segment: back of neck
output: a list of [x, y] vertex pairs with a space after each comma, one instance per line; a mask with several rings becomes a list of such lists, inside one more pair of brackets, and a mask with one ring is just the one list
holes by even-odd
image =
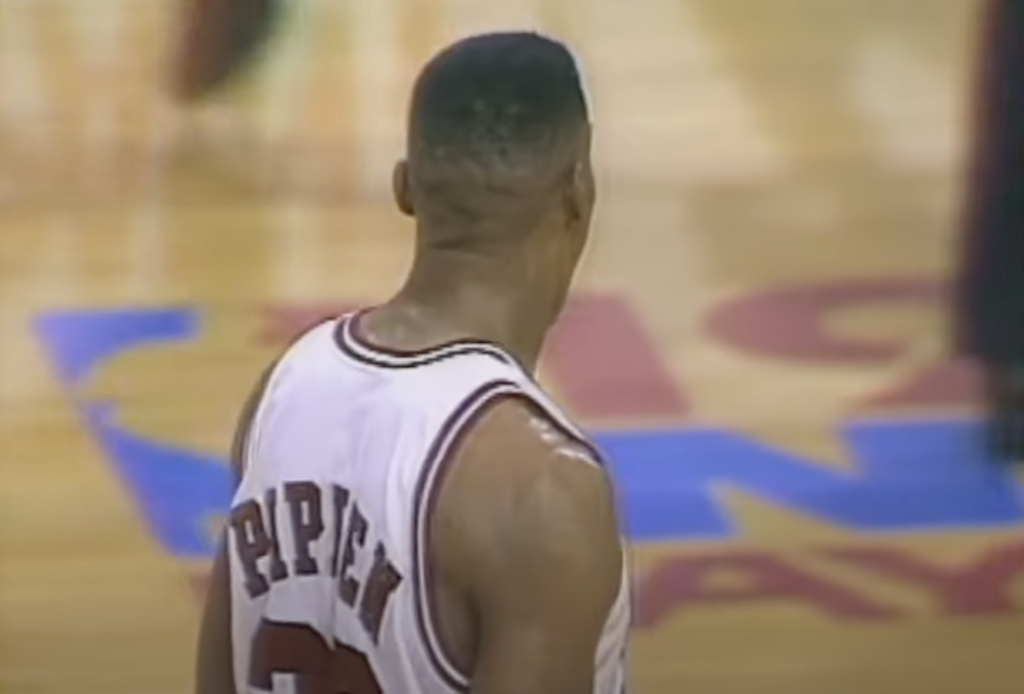
[[499, 344], [530, 369], [534, 369], [549, 323], [543, 311], [544, 302], [534, 298], [535, 289], [520, 270], [516, 261], [510, 258], [493, 258], [462, 252], [431, 251], [417, 257], [405, 286], [388, 302], [368, 316], [368, 328], [377, 340], [415, 343], [391, 345], [397, 347], [424, 347], [455, 339], [478, 339]]

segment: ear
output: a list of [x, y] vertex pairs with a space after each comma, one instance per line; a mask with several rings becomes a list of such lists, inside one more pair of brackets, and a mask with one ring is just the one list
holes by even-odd
[[567, 221], [571, 225], [576, 225], [585, 227], [589, 225], [596, 197], [594, 175], [588, 159], [583, 159], [574, 164], [565, 189], [565, 212]]
[[403, 159], [397, 162], [393, 170], [392, 181], [393, 192], [396, 204], [399, 210], [404, 214], [411, 217], [415, 216], [415, 209], [412, 197], [412, 188], [409, 176], [409, 169], [407, 161]]
[[577, 225], [584, 219], [586, 212], [586, 194], [584, 182], [584, 168], [582, 162], [576, 162], [566, 177], [563, 192], [563, 204], [566, 220], [570, 226]]
[[564, 192], [564, 201], [566, 218], [569, 223], [587, 225], [592, 212], [595, 196], [595, 184], [590, 159], [590, 150], [591, 134], [588, 126], [581, 135], [580, 155], [576, 160], [567, 176]]

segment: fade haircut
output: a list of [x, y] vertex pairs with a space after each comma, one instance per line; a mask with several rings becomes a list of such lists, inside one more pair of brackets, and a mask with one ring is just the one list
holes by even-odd
[[424, 67], [415, 84], [410, 112], [408, 155], [411, 180], [420, 213], [445, 215], [450, 221], [473, 222], [509, 212], [521, 213], [573, 173], [581, 158], [581, 148], [589, 145], [589, 116], [576, 61], [563, 44], [527, 31], [478, 35], [459, 41], [438, 54]]

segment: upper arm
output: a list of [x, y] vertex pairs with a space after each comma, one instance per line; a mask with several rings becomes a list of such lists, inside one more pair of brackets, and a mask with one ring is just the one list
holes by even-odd
[[[468, 442], [443, 493], [448, 496], [445, 533], [453, 549], [454, 571], [461, 581], [475, 616], [478, 643], [472, 682], [472, 694], [592, 694], [598, 642], [619, 591], [624, 559], [611, 488], [606, 473], [580, 448], [548, 427], [517, 402], [499, 405]], [[462, 514], [461, 523], [451, 514]]]
[[[196, 659], [195, 694], [234, 694], [233, 657], [231, 640], [230, 581], [227, 534], [225, 530], [221, 535], [212, 569], [199, 630]], [[250, 425], [274, 367], [272, 364], [262, 375], [243, 406], [231, 445], [230, 462], [233, 478], [233, 485], [237, 485], [242, 473], [244, 452], [246, 448]]]

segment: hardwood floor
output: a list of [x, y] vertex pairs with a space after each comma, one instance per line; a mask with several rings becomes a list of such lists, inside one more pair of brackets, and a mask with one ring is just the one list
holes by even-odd
[[636, 553], [639, 610], [634, 653], [634, 690], [644, 693], [870, 694], [1016, 694], [1024, 677], [1024, 507], [1019, 482], [984, 467], [970, 444], [971, 373], [945, 358], [942, 294], [951, 259], [974, 4], [963, 0], [529, 0], [483, 3], [472, 0], [293, 0], [292, 23], [252, 84], [217, 107], [189, 115], [169, 111], [156, 90], [167, 18], [164, 0], [0, 0], [0, 691], [16, 694], [180, 694], [188, 690], [197, 595], [226, 492], [222, 458], [243, 393], [279, 345], [314, 316], [385, 296], [399, 281], [409, 256], [410, 230], [389, 202], [388, 169], [400, 148], [407, 88], [423, 59], [452, 36], [487, 27], [540, 27], [570, 41], [583, 58], [593, 103], [602, 194], [595, 234], [576, 297], [550, 347], [542, 374], [563, 402], [600, 436], [620, 477]]

